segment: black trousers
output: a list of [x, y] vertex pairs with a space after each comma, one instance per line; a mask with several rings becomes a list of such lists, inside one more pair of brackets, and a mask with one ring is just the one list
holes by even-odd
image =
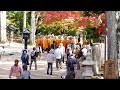
[[64, 56], [62, 56], [62, 61], [64, 64]]
[[51, 70], [50, 74], [52, 74], [53, 68], [53, 63], [48, 63], [47, 73], [49, 74], [49, 68]]
[[35, 70], [37, 70], [37, 64], [36, 59], [31, 59], [30, 66], [30, 71], [31, 69], [33, 61], [35, 64]]
[[67, 61], [69, 57], [69, 54], [67, 54]]

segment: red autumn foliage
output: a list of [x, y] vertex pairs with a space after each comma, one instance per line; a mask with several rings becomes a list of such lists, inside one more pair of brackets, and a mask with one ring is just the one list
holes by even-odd
[[102, 13], [100, 16], [100, 17], [102, 21], [101, 25], [97, 28], [96, 32], [100, 35], [104, 34], [105, 32], [106, 26], [105, 13]]
[[43, 19], [43, 23], [47, 24], [51, 24], [52, 22], [64, 19], [73, 18], [80, 18], [81, 14], [82, 16], [82, 11], [47, 11], [46, 10], [45, 15]]
[[[87, 17], [83, 17], [82, 20], [80, 20], [79, 26], [85, 28], [88, 26], [92, 27], [91, 28], [95, 27], [98, 23], [98, 21], [99, 23], [98, 18], [91, 16], [85, 16]], [[93, 23], [88, 23], [91, 21]]]

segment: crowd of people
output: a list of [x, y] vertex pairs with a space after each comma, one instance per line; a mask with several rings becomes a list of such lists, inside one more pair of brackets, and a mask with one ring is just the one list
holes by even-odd
[[[57, 70], [62, 69], [62, 63], [65, 63], [66, 65], [66, 74], [65, 79], [75, 79], [75, 65], [77, 65], [77, 70], [80, 70], [80, 62], [86, 59], [87, 52], [90, 48], [90, 45], [91, 44], [85, 42], [82, 46], [79, 42], [76, 41], [78, 40], [73, 37], [64, 37], [64, 39], [61, 37], [48, 37], [50, 36], [45, 37], [41, 36], [40, 38], [36, 40], [36, 47], [33, 47], [33, 49], [30, 54], [30, 62], [29, 59], [29, 55], [27, 54], [27, 50], [23, 50], [23, 52], [21, 56], [22, 64], [23, 71], [21, 68], [18, 64], [20, 62], [17, 60], [15, 60], [15, 62], [14, 66], [11, 67], [10, 74], [9, 76], [11, 79], [15, 77], [18, 79], [30, 79], [31, 77], [31, 75], [29, 71], [27, 69], [29, 64], [29, 70], [31, 70], [32, 63], [34, 62], [35, 64], [35, 70], [37, 70], [37, 59], [36, 59], [37, 57], [39, 61], [40, 60], [41, 54], [42, 52], [43, 54], [45, 50], [46, 51], [48, 52], [47, 57], [48, 66], [46, 71], [48, 72], [46, 73], [52, 75], [53, 73], [53, 66], [54, 60], [56, 63], [56, 68]], [[84, 44], [86, 43], [86, 45]]]

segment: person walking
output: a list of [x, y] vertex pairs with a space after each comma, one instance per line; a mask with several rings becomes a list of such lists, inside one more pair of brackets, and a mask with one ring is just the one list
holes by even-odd
[[55, 59], [54, 53], [54, 49], [51, 49], [48, 54], [47, 57], [48, 66], [47, 70], [47, 74], [49, 74], [49, 69], [51, 69], [50, 75], [52, 75], [53, 67], [53, 62]]
[[87, 50], [86, 45], [84, 45], [81, 51], [82, 51], [83, 55], [83, 60], [85, 60], [87, 55]]
[[56, 63], [56, 67], [58, 70], [60, 66], [60, 69], [62, 69], [62, 65], [61, 61], [62, 57], [62, 53], [60, 49], [60, 47], [56, 49], [54, 55], [55, 55]]
[[62, 53], [62, 60], [64, 64], [64, 60], [65, 52], [65, 48], [61, 42], [59, 46]]
[[17, 64], [20, 62], [16, 59], [14, 62], [15, 64], [11, 67], [9, 77], [11, 79], [20, 79], [21, 73], [21, 67]]
[[31, 79], [31, 74], [27, 69], [27, 65], [24, 65], [22, 66], [23, 70], [21, 73], [21, 79]]
[[80, 60], [78, 56], [79, 51], [80, 53], [80, 48], [78, 44], [76, 47], [75, 53], [75, 57], [77, 62], [77, 70], [80, 70]]
[[67, 54], [67, 61], [69, 57], [72, 53], [72, 50], [70, 45], [68, 45], [67, 48], [66, 52]]
[[29, 65], [29, 55], [27, 54], [27, 50], [23, 50], [23, 52], [21, 56], [22, 64], [24, 65], [26, 65], [24, 64]]
[[36, 48], [36, 52], [37, 56], [39, 59], [39, 61], [41, 56], [42, 50], [42, 49], [39, 43], [38, 46]]
[[55, 51], [56, 47], [55, 42], [54, 40], [52, 45], [51, 43], [51, 49], [54, 49]]
[[75, 79], [75, 74], [74, 67], [75, 66], [71, 65], [70, 61], [68, 64], [69, 66], [67, 72], [67, 76], [66, 74], [65, 79]]
[[35, 66], [35, 70], [37, 70], [37, 65], [36, 56], [37, 58], [36, 48], [34, 47], [30, 55], [31, 56], [30, 69], [31, 71], [31, 67], [34, 60]]

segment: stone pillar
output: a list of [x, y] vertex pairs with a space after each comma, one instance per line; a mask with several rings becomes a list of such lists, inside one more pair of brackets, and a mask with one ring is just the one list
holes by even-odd
[[[118, 63], [117, 56], [117, 35], [116, 37], [117, 33], [116, 19], [116, 12], [114, 11], [106, 11], [107, 22], [107, 26], [108, 32], [107, 31], [108, 43], [108, 60], [115, 60], [116, 62], [117, 63]], [[118, 67], [116, 64], [116, 78], [118, 78]]]
[[5, 42], [7, 41], [6, 30], [6, 11], [0, 11], [0, 41]]

